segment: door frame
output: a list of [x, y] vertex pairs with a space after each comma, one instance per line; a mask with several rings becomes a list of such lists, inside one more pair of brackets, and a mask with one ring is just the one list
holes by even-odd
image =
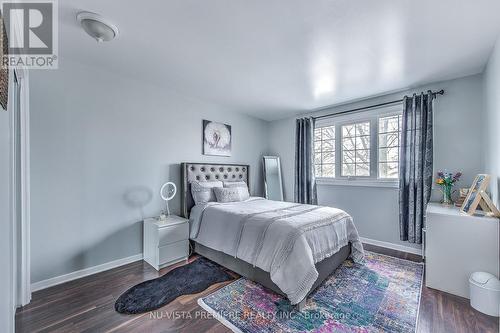
[[[11, 140], [11, 170], [12, 210], [13, 264], [12, 270], [14, 285], [12, 296], [16, 307], [23, 306], [30, 303], [31, 299], [30, 224], [30, 128], [29, 105], [29, 79], [27, 70], [19, 69], [11, 70], [9, 95], [11, 108], [10, 112]], [[19, 101], [15, 101], [16, 87], [16, 81], [20, 84]], [[19, 125], [17, 125], [16, 112], [16, 103], [19, 103]], [[20, 196], [18, 197], [16, 192], [20, 188]], [[16, 176], [17, 170], [19, 170], [19, 180]], [[15, 139], [19, 136], [19, 140]]]

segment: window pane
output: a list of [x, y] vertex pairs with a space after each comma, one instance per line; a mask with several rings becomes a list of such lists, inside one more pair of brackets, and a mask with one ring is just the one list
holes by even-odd
[[332, 127], [326, 127], [322, 128], [322, 140], [334, 140], [335, 138], [335, 127], [331, 126]]
[[370, 151], [368, 150], [356, 150], [356, 156], [355, 163], [370, 163]]
[[401, 115], [386, 117], [379, 118], [379, 126], [378, 161], [379, 159], [378, 168], [378, 174], [379, 178], [398, 178], [399, 166], [399, 151], [400, 139]]
[[321, 164], [321, 152], [316, 152], [314, 155], [314, 161], [315, 165], [317, 165]]
[[314, 140], [316, 141], [320, 141], [321, 139], [321, 132], [322, 132], [320, 128], [316, 129], [315, 128], [314, 135]]
[[324, 152], [322, 155], [322, 163], [325, 164], [334, 164], [335, 162], [335, 153], [333, 152]]
[[322, 151], [334, 151], [335, 147], [334, 141], [333, 140], [329, 140], [327, 141], [322, 141]]
[[369, 164], [356, 164], [356, 176], [369, 176], [370, 174], [370, 168]]
[[350, 151], [344, 150], [343, 153], [343, 158], [342, 162], [345, 163], [355, 163], [355, 151]]
[[343, 163], [342, 166], [342, 176], [355, 176], [355, 164], [347, 164]]
[[399, 132], [399, 121], [400, 117], [398, 116], [391, 116], [393, 117], [388, 117], [380, 118], [379, 121], [379, 133], [392, 132]]
[[355, 135], [358, 136], [362, 136], [369, 135], [370, 133], [370, 123], [368, 122], [364, 122], [366, 123], [360, 123], [356, 124], [356, 131]]
[[355, 148], [355, 137], [347, 137], [342, 139], [342, 145], [343, 149], [348, 150], [354, 150]]
[[354, 125], [344, 125], [346, 126], [342, 126], [342, 136], [345, 137], [354, 137], [355, 135]]
[[379, 161], [382, 162], [398, 162], [399, 160], [399, 147], [396, 147], [392, 148], [383, 148], [379, 149]]
[[363, 122], [350, 125], [346, 125], [342, 126], [342, 149], [343, 147], [342, 156], [342, 176], [370, 176], [370, 143], [370, 122]]
[[379, 147], [395, 147], [399, 146], [399, 133], [390, 133], [388, 134], [380, 134], [379, 137]]
[[321, 141], [316, 142], [314, 144], [314, 148], [315, 152], [321, 152]]
[[322, 168], [321, 164], [315, 164], [315, 175], [316, 177], [320, 177], [322, 176], [321, 172]]
[[382, 178], [398, 178], [399, 167], [399, 163], [385, 163], [381, 162], [380, 164], [379, 162], [379, 177]]
[[328, 126], [326, 127], [316, 128], [314, 133], [315, 135], [315, 140], [314, 147], [315, 153], [314, 157], [315, 167], [315, 173], [317, 177], [335, 177], [335, 126]]
[[335, 175], [335, 165], [333, 164], [323, 164], [322, 167], [322, 177], [334, 177]]
[[368, 136], [363, 136], [359, 137], [356, 137], [356, 149], [370, 149], [370, 137]]

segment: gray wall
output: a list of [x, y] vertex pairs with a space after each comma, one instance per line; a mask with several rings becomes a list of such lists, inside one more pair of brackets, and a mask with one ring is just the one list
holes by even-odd
[[[445, 89], [446, 95], [439, 97], [435, 105], [435, 170], [464, 171], [464, 177], [459, 187], [468, 187], [476, 174], [484, 170], [482, 133], [484, 129], [483, 122], [483, 109], [482, 76], [478, 75], [460, 79], [442, 82], [416, 88], [405, 92], [401, 92], [336, 107], [321, 111], [315, 114], [331, 113], [366, 105], [376, 104], [401, 98], [404, 94], [423, 91]], [[391, 188], [377, 188], [345, 186], [319, 185], [318, 190], [318, 197], [319, 203], [342, 208], [353, 216], [359, 232], [362, 237], [408, 246], [419, 247], [399, 240], [398, 213], [398, 198], [397, 189]], [[284, 179], [293, 179], [294, 157], [294, 136], [295, 118], [273, 121], [270, 126], [270, 149], [271, 153], [281, 156]], [[293, 201], [293, 181], [286, 181], [285, 186], [285, 200]], [[434, 193], [434, 199], [439, 200], [439, 192]]]
[[493, 200], [500, 208], [499, 182], [500, 184], [500, 38], [499, 38], [486, 68], [484, 76], [485, 106], [485, 119], [486, 129], [484, 138], [485, 146], [485, 160], [486, 172], [492, 175], [491, 189]]
[[[64, 61], [56, 71], [33, 71], [31, 79], [31, 131], [32, 251], [32, 283], [89, 267], [142, 253], [142, 218], [159, 214], [164, 205], [158, 194], [161, 183], [171, 180], [179, 184], [180, 162], [194, 161], [247, 163], [251, 165], [251, 185], [253, 194], [260, 195], [262, 191], [261, 158], [268, 150], [268, 123], [224, 109], [218, 106], [183, 97], [166, 89], [79, 64]], [[220, 121], [232, 125], [233, 139], [232, 157], [203, 157], [201, 141], [202, 119]], [[179, 213], [180, 197], [178, 194], [172, 203], [173, 213]]]
[[12, 292], [14, 285], [12, 271], [12, 242], [11, 215], [10, 174], [11, 159], [10, 156], [10, 138], [9, 113], [4, 111], [0, 106], [0, 267], [3, 267], [0, 271], [0, 332], [9, 332], [13, 331], [12, 323], [13, 317], [13, 305]]
[[[142, 252], [141, 219], [160, 213], [163, 203], [156, 192], [163, 181], [172, 180], [179, 184], [179, 162], [186, 161], [238, 162], [251, 164], [252, 194], [262, 194], [261, 156], [269, 152], [281, 156], [286, 200], [293, 200], [294, 117], [269, 123], [226, 110], [219, 106], [184, 97], [166, 89], [76, 63], [64, 62], [57, 71], [36, 71], [31, 76], [32, 223], [32, 283], [78, 270], [134, 255]], [[468, 186], [476, 173], [483, 171], [483, 109], [482, 76], [473, 76], [444, 82], [321, 111], [328, 113], [353, 107], [396, 99], [409, 92], [443, 88], [448, 92], [436, 101], [435, 136], [435, 169], [461, 170], [466, 174], [461, 186]], [[404, 245], [409, 244], [398, 240], [397, 189], [321, 185], [318, 190], [320, 203], [339, 207], [352, 214], [362, 237]], [[231, 158], [202, 156], [201, 151], [201, 119], [221, 121], [233, 125], [233, 154]], [[178, 195], [172, 205], [174, 212], [179, 212], [180, 201]]]
[[[485, 172], [492, 175], [490, 187], [493, 202], [500, 208], [500, 117], [500, 35], [484, 72], [484, 88], [485, 110], [485, 116], [484, 121], [486, 125], [486, 129], [484, 132], [484, 137], [485, 151], [484, 155], [485, 165]], [[500, 275], [500, 271], [497, 273]], [[500, 247], [499, 252], [500, 255]]]

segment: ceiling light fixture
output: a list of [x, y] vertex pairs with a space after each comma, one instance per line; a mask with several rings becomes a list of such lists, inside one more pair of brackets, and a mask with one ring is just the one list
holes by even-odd
[[119, 33], [118, 28], [113, 24], [104, 18], [97, 14], [89, 12], [81, 12], [77, 14], [77, 20], [85, 31], [88, 34], [98, 42], [110, 41], [117, 37]]

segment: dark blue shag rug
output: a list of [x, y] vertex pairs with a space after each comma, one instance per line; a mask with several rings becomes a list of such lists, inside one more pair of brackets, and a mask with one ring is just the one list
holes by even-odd
[[201, 292], [213, 284], [221, 282], [228, 281], [234, 279], [221, 266], [203, 257], [201, 257], [196, 260], [186, 265], [174, 269], [160, 277], [155, 279], [143, 282], [131, 288], [121, 295], [115, 303], [115, 310], [120, 313], [127, 314], [139, 314], [157, 309], [169, 303], [181, 295], [194, 294]]

